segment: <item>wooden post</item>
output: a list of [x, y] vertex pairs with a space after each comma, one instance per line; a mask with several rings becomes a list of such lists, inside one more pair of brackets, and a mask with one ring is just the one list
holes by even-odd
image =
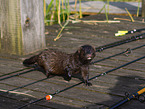
[[43, 0], [0, 0], [0, 5], [1, 3], [0, 10], [0, 54], [18, 55], [20, 56], [32, 53], [41, 49], [45, 48], [46, 44], [45, 43], [44, 24], [43, 4]]
[[145, 17], [145, 0], [142, 0], [142, 17]]

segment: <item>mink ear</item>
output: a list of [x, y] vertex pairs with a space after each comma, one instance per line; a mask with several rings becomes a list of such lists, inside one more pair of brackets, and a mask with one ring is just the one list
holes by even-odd
[[92, 47], [95, 52], [96, 50], [96, 49], [93, 45]]
[[82, 49], [82, 48], [81, 46], [78, 50], [79, 55], [80, 53]]
[[96, 48], [93, 46], [94, 51], [96, 52]]

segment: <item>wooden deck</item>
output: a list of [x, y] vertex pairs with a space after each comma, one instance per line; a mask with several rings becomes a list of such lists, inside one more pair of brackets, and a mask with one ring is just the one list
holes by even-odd
[[[43, 100], [24, 108], [27, 109], [78, 109], [82, 108], [87, 109], [104, 109], [112, 105], [125, 97], [124, 93], [126, 92], [133, 93], [145, 85], [145, 59], [141, 60], [136, 62], [112, 72], [108, 73], [107, 75], [101, 76], [95, 79], [91, 80], [93, 85], [89, 87], [84, 86], [84, 84], [81, 84], [70, 89], [55, 95], [50, 101]], [[0, 94], [0, 109], [15, 109], [25, 104], [34, 100], [42, 98], [49, 94], [52, 94], [58, 91], [62, 90], [66, 88], [74, 85], [80, 82], [80, 79], [73, 77], [71, 81], [67, 82], [60, 76], [55, 76], [25, 87], [11, 91], [10, 93], [1, 93], [4, 91], [13, 89], [46, 78], [46, 77], [42, 72], [38, 71], [34, 71], [28, 72], [31, 68], [28, 69], [22, 65], [22, 58], [18, 58], [17, 60], [0, 58]], [[60, 29], [59, 25], [55, 25], [46, 27], [46, 32], [50, 32], [46, 36], [47, 46], [52, 48], [56, 48], [65, 52], [70, 53], [74, 52], [82, 45], [86, 44], [90, 44], [96, 47], [111, 43], [129, 37], [136, 35], [141, 33], [130, 34], [120, 37], [115, 37], [113, 34], [119, 30], [130, 30], [135, 29], [144, 28], [144, 23], [121, 21], [121, 23], [109, 23], [87, 24], [83, 23], [73, 24], [70, 23], [64, 31], [63, 30], [62, 36], [58, 41], [54, 42], [53, 40], [56, 36]], [[90, 66], [90, 78], [112, 69], [119, 66], [143, 56], [145, 56], [145, 46], [138, 49], [132, 51], [132, 53], [127, 56], [123, 54], [96, 63]], [[134, 48], [145, 44], [145, 39], [140, 40], [128, 43], [115, 47], [105, 50], [102, 52], [97, 52], [94, 61], [102, 59], [124, 51], [128, 48]], [[140, 102], [136, 100], [132, 100], [127, 103], [121, 106], [120, 108], [125, 109], [144, 109], [145, 104]], [[98, 16], [91, 16], [84, 19], [90, 19], [103, 17], [103, 15]], [[20, 74], [16, 76], [2, 80], [1, 79], [15, 74]], [[109, 20], [110, 19], [122, 16], [110, 16]], [[136, 20], [141, 20], [141, 18], [136, 18]], [[24, 75], [20, 73], [25, 72]], [[3, 75], [8, 74], [5, 76]]]
[[[141, 13], [141, 8], [142, 10], [141, 5], [143, 3], [139, 2], [140, 3], [136, 2], [120, 2], [122, 1], [118, 2], [109, 2], [109, 6], [108, 8], [107, 1], [98, 1], [100, 0], [92, 1], [82, 0], [81, 3], [81, 11], [85, 14], [89, 13], [90, 14], [95, 14], [100, 12], [101, 13], [105, 13], [105, 9], [102, 10], [102, 8], [106, 5], [107, 12], [109, 7], [109, 13], [112, 14], [127, 14], [126, 10], [125, 9], [126, 7], [131, 14], [135, 14], [136, 16], [137, 12], [137, 10], [139, 6], [140, 15]], [[75, 9], [75, 0], [69, 0], [70, 9], [71, 11], [79, 11], [80, 9], [80, 5], [79, 0], [77, 2], [76, 6], [76, 10]], [[47, 5], [49, 5], [50, 1], [51, 0], [46, 0]]]

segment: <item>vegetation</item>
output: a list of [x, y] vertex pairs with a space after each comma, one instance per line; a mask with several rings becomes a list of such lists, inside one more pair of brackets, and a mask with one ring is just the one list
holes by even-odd
[[[70, 11], [69, 0], [51, 0], [50, 4], [47, 7], [45, 1], [45, 0], [44, 1], [44, 14], [45, 20], [44, 20], [46, 25], [51, 25], [56, 23], [60, 24], [61, 28], [62, 26], [62, 24], [61, 23], [66, 21], [70, 19], [71, 17], [71, 19], [75, 19], [82, 18], [81, 3], [82, 0], [76, 0], [75, 1], [74, 11], [75, 10], [73, 13], [75, 15], [71, 16], [70, 15]], [[99, 13], [101, 13], [102, 10], [105, 10], [106, 18], [108, 21], [109, 5], [109, 0], [107, 0], [107, 2], [104, 6], [100, 11]], [[76, 11], [76, 7], [78, 2], [79, 1], [79, 12]], [[107, 3], [107, 7], [106, 5]]]
[[[58, 23], [61, 27], [61, 29], [57, 36], [54, 40], [54, 41], [58, 40], [61, 36], [61, 33], [65, 27], [66, 27], [69, 22], [70, 16], [70, 11], [69, 0], [51, 0], [50, 4], [49, 4], [46, 9], [46, 5], [45, 0], [44, 1], [44, 19], [45, 17], [44, 21], [46, 25], [51, 25], [55, 23]], [[79, 4], [80, 8], [79, 12], [75, 11], [74, 14], [74, 16], [70, 18], [73, 19], [82, 18], [81, 5], [81, 0], [79, 0]], [[74, 6], [75, 10], [76, 10], [77, 0], [75, 0], [75, 8]], [[62, 26], [62, 22], [65, 22], [64, 26], [63, 24]]]
[[[138, 2], [138, 0], [108, 0], [111, 2]], [[104, 1], [105, 2], [107, 0], [82, 0], [85, 1]]]
[[[67, 20], [71, 19], [70, 18], [70, 11], [69, 0], [50, 0], [50, 5], [49, 3], [47, 7], [45, 1], [45, 0], [44, 1], [44, 8], [45, 24], [47, 25], [51, 25], [55, 23], [61, 24], [59, 25], [62, 26], [61, 23], [66, 21]], [[81, 1], [98, 1], [98, 0], [74, 0], [75, 2], [75, 6], [73, 7], [75, 11], [74, 14], [74, 19], [81, 18], [82, 18], [81, 3]], [[131, 1], [139, 2], [137, 3], [140, 4], [140, 0], [99, 0], [100, 1], [104, 1], [107, 3], [102, 8], [99, 13], [101, 13], [102, 10], [105, 10], [106, 20], [108, 20], [109, 8], [109, 2], [114, 1], [116, 2]], [[79, 1], [79, 12], [76, 11], [76, 7], [78, 2]], [[137, 17], [139, 13], [139, 6], [138, 4]]]
[[[44, 15], [45, 21], [44, 19], [45, 25], [50, 25], [58, 23], [61, 27], [62, 28], [58, 34], [58, 36], [54, 39], [55, 41], [61, 37], [61, 33], [65, 27], [66, 27], [70, 20], [72, 20], [76, 22], [80, 22], [79, 18], [82, 18], [81, 3], [83, 1], [99, 1], [97, 0], [74, 0], [75, 2], [73, 15], [70, 15], [70, 4], [69, 0], [50, 0], [50, 2], [47, 7], [45, 1], [45, 0], [44, 1]], [[98, 13], [101, 13], [103, 9], [105, 11], [106, 19], [107, 22], [109, 22], [108, 16], [109, 12], [109, 2], [113, 1], [118, 2], [126, 1], [124, 2], [130, 1], [134, 1], [138, 2], [138, 4], [140, 4], [140, 0], [98, 0], [101, 1], [105, 1], [106, 3]], [[126, 10], [131, 19], [131, 21], [135, 21], [134, 20], [132, 16], [127, 9], [126, 7]], [[79, 11], [80, 12], [76, 11], [76, 7], [79, 2]], [[138, 17], [139, 11], [139, 5], [138, 5], [137, 15]], [[61, 24], [63, 23], [64, 25]]]
[[[51, 0], [50, 4], [47, 6], [47, 9], [45, 4], [43, 9], [47, 11], [44, 11], [45, 20], [44, 20], [46, 25], [51, 25], [55, 23], [57, 23], [61, 25], [61, 22], [64, 22], [69, 19], [70, 10], [69, 5], [69, 0]], [[44, 5], [45, 3], [45, 1], [46, 0], [44, 0]]]

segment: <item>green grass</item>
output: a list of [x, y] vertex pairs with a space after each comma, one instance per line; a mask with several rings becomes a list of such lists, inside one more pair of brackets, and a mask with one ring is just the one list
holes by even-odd
[[[47, 9], [45, 5], [44, 6], [45, 11], [44, 14], [45, 15], [44, 18], [45, 18], [44, 21], [46, 25], [51, 25], [56, 23], [60, 24], [61, 27], [61, 23], [64, 22], [69, 19], [70, 10], [69, 5], [69, 0], [51, 0], [50, 4], [47, 6]], [[62, 4], [60, 3], [61, 1], [62, 3]], [[45, 0], [44, 1], [45, 3]]]
[[[69, 20], [70, 12], [69, 1], [71, 0], [49, 0], [51, 1], [49, 5], [48, 5], [46, 9], [46, 7], [45, 0], [44, 1], [44, 13], [45, 19], [44, 21], [46, 25], [50, 25], [58, 23], [62, 27], [61, 23], [64, 22], [66, 22], [66, 20]], [[113, 1], [116, 2], [136, 2], [140, 3], [141, 0], [74, 0], [75, 4], [76, 7], [77, 3], [79, 3], [80, 9], [79, 7], [79, 12], [76, 12], [74, 13], [75, 17], [74, 17], [75, 19], [80, 18], [82, 18], [81, 6], [81, 2], [84, 1], [105, 1], [106, 3], [106, 4], [101, 10], [100, 8], [100, 13], [103, 10], [105, 10], [106, 20], [108, 20], [109, 10], [109, 2]], [[137, 11], [137, 17], [139, 13], [139, 7]], [[75, 6], [74, 9], [76, 8]]]
[[[111, 2], [138, 2], [138, 0], [108, 0]], [[84, 1], [108, 1], [106, 0], [81, 0]]]

